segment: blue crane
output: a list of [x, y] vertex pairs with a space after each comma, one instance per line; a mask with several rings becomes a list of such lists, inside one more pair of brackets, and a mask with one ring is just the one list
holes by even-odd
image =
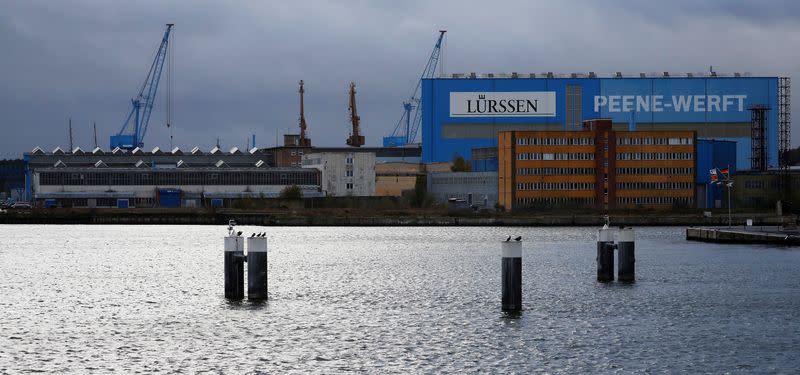
[[131, 100], [132, 108], [122, 128], [119, 133], [110, 137], [110, 149], [118, 148], [131, 150], [137, 147], [143, 147], [143, 140], [147, 130], [163, 67], [168, 51], [169, 36], [174, 24], [166, 24], [166, 28], [161, 43], [142, 86], [136, 97]]
[[390, 147], [401, 146], [414, 143], [421, 121], [420, 101], [419, 94], [422, 80], [428, 78], [433, 78], [439, 61], [441, 50], [442, 41], [446, 30], [440, 30], [438, 38], [431, 54], [419, 80], [418, 80], [412, 95], [408, 100], [403, 102], [404, 112], [394, 129], [391, 136], [384, 138], [384, 147]]

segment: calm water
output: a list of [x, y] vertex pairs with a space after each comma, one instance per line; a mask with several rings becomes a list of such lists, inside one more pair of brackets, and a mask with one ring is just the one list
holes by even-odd
[[[270, 301], [262, 304], [226, 302], [222, 295], [222, 238], [226, 228], [203, 226], [7, 226], [0, 227], [0, 374], [33, 371], [112, 372], [321, 372], [394, 372], [411, 373], [480, 372], [629, 373], [633, 372], [800, 373], [800, 249], [690, 243], [683, 240], [683, 228], [643, 228], [637, 230], [637, 282], [633, 285], [595, 283], [595, 228], [270, 228]], [[524, 235], [523, 312], [517, 319], [500, 312], [500, 265], [498, 241], [510, 234]], [[241, 227], [248, 235], [258, 228]]]

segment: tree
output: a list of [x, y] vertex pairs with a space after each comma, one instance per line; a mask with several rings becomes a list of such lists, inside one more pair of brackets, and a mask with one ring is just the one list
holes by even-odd
[[403, 196], [408, 200], [409, 204], [413, 207], [420, 207], [420, 208], [429, 206], [433, 200], [432, 196], [427, 192], [427, 187], [426, 176], [422, 175], [421, 176], [417, 176], [414, 189], [412, 190], [407, 190], [403, 192]]
[[288, 186], [281, 191], [280, 198], [288, 200], [302, 200], [302, 192], [299, 186], [295, 185], [290, 185], [292, 186]]
[[471, 167], [469, 163], [460, 155], [456, 155], [453, 160], [452, 162], [451, 171], [456, 172], [467, 172], [471, 171]]

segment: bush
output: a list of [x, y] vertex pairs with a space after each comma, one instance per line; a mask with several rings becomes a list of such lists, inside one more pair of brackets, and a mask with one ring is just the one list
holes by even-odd
[[295, 185], [291, 185], [283, 189], [280, 194], [280, 198], [288, 200], [302, 200], [302, 192], [299, 186]]
[[457, 155], [453, 160], [451, 168], [451, 171], [456, 172], [467, 172], [471, 171], [471, 167], [469, 163], [461, 156]]

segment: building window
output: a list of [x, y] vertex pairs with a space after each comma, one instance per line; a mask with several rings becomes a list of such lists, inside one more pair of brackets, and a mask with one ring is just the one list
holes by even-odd
[[579, 85], [566, 85], [565, 92], [566, 90], [566, 128], [572, 130], [579, 129], [582, 121], [582, 99], [581, 101], [582, 93], [582, 87]]
[[346, 177], [353, 177], [353, 171], [351, 170], [347, 170], [346, 173]]
[[346, 189], [348, 190], [352, 190], [353, 188], [353, 183], [347, 183], [346, 185]]
[[353, 164], [353, 158], [352, 156], [348, 156], [346, 159], [346, 164]]

